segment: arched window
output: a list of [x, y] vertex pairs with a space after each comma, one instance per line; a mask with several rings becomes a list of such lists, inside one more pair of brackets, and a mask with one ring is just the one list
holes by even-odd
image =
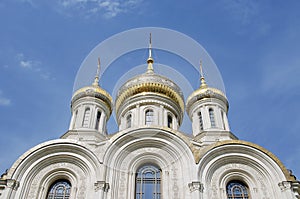
[[98, 130], [99, 128], [100, 121], [101, 113], [102, 112], [98, 111], [96, 116], [95, 129]]
[[214, 110], [211, 108], [209, 108], [209, 115], [210, 119], [211, 127], [216, 127], [215, 118], [214, 114]]
[[168, 115], [167, 120], [168, 123], [167, 124], [168, 127], [171, 128], [173, 127], [173, 119], [171, 115]]
[[158, 167], [151, 165], [144, 165], [138, 169], [138, 171], [136, 175], [136, 182], [135, 195], [135, 199], [160, 199], [161, 197], [161, 171]]
[[148, 125], [153, 124], [154, 118], [154, 114], [152, 109], [148, 109], [147, 111], [146, 109], [145, 116], [145, 124]]
[[230, 199], [250, 199], [250, 197], [249, 193], [248, 188], [243, 182], [239, 181], [231, 181], [227, 184], [226, 188], [227, 198]]
[[131, 127], [132, 120], [132, 116], [130, 113], [126, 118], [126, 127], [129, 128]]
[[199, 123], [200, 129], [201, 130], [205, 129], [203, 127], [203, 121], [201, 112], [198, 112]]
[[70, 182], [66, 180], [57, 180], [59, 181], [55, 181], [50, 187], [47, 194], [47, 199], [69, 199], [70, 196], [71, 186]]
[[82, 127], [86, 127], [85, 128], [89, 127], [89, 126], [90, 112], [91, 114], [90, 108], [86, 108], [84, 114], [82, 125]]

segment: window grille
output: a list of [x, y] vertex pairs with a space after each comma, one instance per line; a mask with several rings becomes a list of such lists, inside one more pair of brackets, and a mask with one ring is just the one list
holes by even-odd
[[71, 188], [71, 184], [66, 180], [59, 180], [55, 182], [50, 186], [47, 196], [47, 199], [69, 199], [70, 195]]
[[136, 175], [136, 186], [135, 190], [136, 194], [135, 195], [135, 199], [161, 199], [161, 170], [155, 166], [151, 165], [145, 165], [139, 169]]
[[230, 181], [227, 185], [226, 189], [227, 195], [227, 199], [250, 199], [249, 192], [248, 193], [248, 188], [243, 182], [237, 181]]

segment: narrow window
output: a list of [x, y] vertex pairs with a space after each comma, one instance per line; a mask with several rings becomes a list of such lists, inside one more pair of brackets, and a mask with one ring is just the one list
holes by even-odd
[[82, 123], [82, 127], [86, 127], [85, 128], [89, 127], [90, 112], [90, 108], [86, 108], [84, 114], [83, 122]]
[[47, 199], [69, 199], [70, 196], [71, 186], [70, 182], [66, 180], [57, 180], [59, 181], [55, 181], [50, 187], [47, 194]]
[[243, 182], [239, 181], [231, 181], [227, 184], [226, 189], [227, 195], [227, 199], [250, 199], [250, 197], [249, 193], [248, 188]]
[[209, 115], [210, 119], [211, 127], [216, 127], [215, 119], [214, 112], [214, 111], [211, 107], [209, 110]]
[[154, 116], [153, 110], [151, 109], [150, 109], [146, 111], [145, 114], [145, 123], [146, 125], [150, 125], [153, 124]]
[[171, 115], [168, 115], [167, 120], [168, 123], [167, 124], [168, 127], [171, 128], [173, 127], [173, 119]]
[[224, 116], [224, 112], [222, 110], [221, 113], [221, 117], [222, 121], [223, 129], [226, 130], [226, 128]]
[[146, 165], [139, 168], [136, 177], [136, 178], [135, 199], [160, 199], [161, 197], [161, 171], [158, 167], [151, 165]]
[[78, 110], [76, 110], [73, 121], [73, 130], [75, 128], [77, 120], [78, 112]]
[[98, 111], [96, 117], [95, 129], [98, 130], [99, 130], [99, 126], [100, 122], [101, 113], [102, 112]]
[[201, 130], [205, 129], [203, 127], [203, 121], [201, 112], [198, 112], [199, 123], [200, 129]]
[[129, 128], [131, 127], [132, 120], [132, 116], [130, 113], [126, 118], [126, 127]]

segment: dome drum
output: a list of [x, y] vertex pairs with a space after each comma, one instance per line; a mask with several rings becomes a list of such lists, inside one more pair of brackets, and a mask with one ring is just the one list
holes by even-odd
[[[172, 123], [172, 125], [176, 130], [182, 121], [184, 112], [184, 98], [182, 93], [179, 87], [173, 82], [165, 77], [159, 75], [154, 73], [153, 70], [148, 68], [148, 71], [129, 80], [120, 88], [115, 102], [115, 109], [118, 122], [120, 130], [124, 128], [124, 124], [121, 124], [124, 119], [125, 115], [127, 115], [129, 111], [134, 111], [140, 114], [145, 114], [137, 107], [148, 106], [153, 106], [153, 109], [155, 109], [160, 118], [159, 121], [166, 117], [165, 121], [174, 117], [176, 121], [170, 122], [160, 121], [155, 123], [158, 125], [169, 126], [170, 123]], [[139, 121], [135, 121], [135, 124], [144, 125]], [[158, 118], [154, 119], [158, 121]]]
[[117, 112], [117, 120], [120, 130], [126, 128], [126, 118], [130, 113], [133, 121], [131, 127], [145, 125], [143, 120], [145, 113], [146, 109], [152, 109], [154, 112], [154, 120], [156, 125], [168, 126], [168, 116], [173, 118], [173, 122], [172, 128], [177, 129], [181, 125], [183, 117], [183, 113], [178, 105], [179, 104], [174, 103], [173, 100], [163, 95], [159, 95], [155, 93], [141, 93], [131, 97], [123, 102], [122, 106], [119, 108], [119, 112]]
[[116, 113], [119, 113], [119, 109], [120, 107], [124, 102], [124, 101], [130, 97], [135, 96], [142, 93], [144, 94], [149, 93], [155, 93], [159, 95], [163, 95], [168, 98], [169, 98], [179, 105], [182, 112], [184, 112], [184, 105], [183, 96], [180, 90], [180, 93], [177, 88], [173, 90], [175, 84], [173, 84], [173, 87], [169, 87], [168, 85], [162, 84], [158, 82], [142, 82], [144, 83], [133, 84], [132, 87], [129, 87], [130, 84], [125, 84], [120, 90], [115, 103]]

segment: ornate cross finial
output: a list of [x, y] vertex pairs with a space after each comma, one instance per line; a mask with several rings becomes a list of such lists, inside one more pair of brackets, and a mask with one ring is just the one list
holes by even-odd
[[148, 65], [147, 70], [147, 72], [154, 72], [153, 67], [153, 63], [154, 61], [152, 57], [152, 36], [150, 32], [149, 45], [149, 56], [147, 60]]
[[202, 61], [201, 59], [200, 62], [200, 77], [203, 78], [204, 78], [203, 72]]
[[152, 57], [152, 35], [150, 32], [149, 45], [149, 58]]
[[100, 59], [98, 56], [98, 65], [96, 74], [93, 84], [93, 86], [99, 86], [99, 81], [100, 67]]
[[204, 76], [202, 64], [202, 60], [200, 60], [200, 79], [201, 83], [200, 84], [200, 88], [206, 88], [207, 86]]

